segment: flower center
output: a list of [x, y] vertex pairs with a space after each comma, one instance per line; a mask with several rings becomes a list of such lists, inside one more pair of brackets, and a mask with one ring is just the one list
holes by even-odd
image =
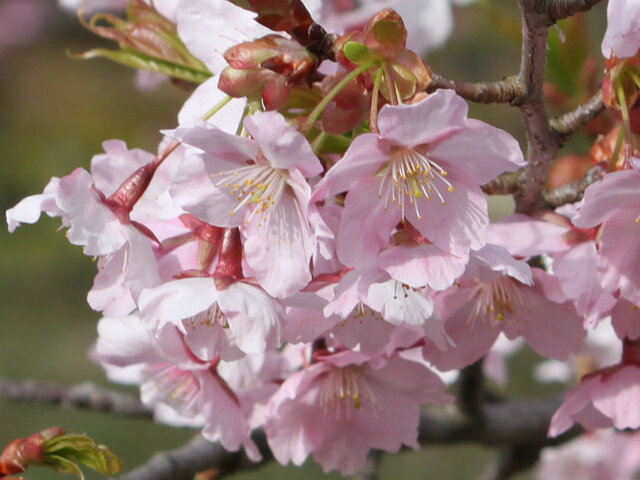
[[348, 366], [342, 368], [334, 367], [329, 371], [324, 384], [320, 392], [319, 400], [320, 406], [326, 416], [332, 410], [338, 422], [350, 422], [355, 412], [367, 407], [377, 421], [383, 408], [376, 399], [374, 394], [361, 373], [359, 368], [355, 366]]
[[493, 329], [497, 328], [504, 322], [508, 324], [518, 321], [516, 314], [519, 309], [525, 308], [525, 302], [517, 286], [510, 277], [503, 277], [491, 283], [479, 283], [472, 297], [474, 300], [474, 305], [471, 311], [466, 326], [473, 329], [476, 319], [488, 324]]
[[198, 414], [195, 404], [200, 392], [200, 384], [192, 372], [183, 370], [172, 364], [167, 362], [148, 366], [144, 373], [145, 380], [152, 382], [157, 391], [154, 400], [163, 402], [169, 404], [182, 414], [188, 416]]
[[246, 222], [247, 224], [255, 214], [264, 215], [262, 221], [267, 219], [266, 212], [279, 201], [287, 183], [287, 173], [281, 169], [277, 169], [267, 165], [250, 165], [228, 172], [212, 173], [212, 177], [220, 176], [220, 180], [214, 183], [214, 187], [223, 186], [228, 189], [231, 195], [235, 196], [238, 203], [234, 209], [229, 212], [230, 216], [236, 214], [242, 207], [247, 206], [252, 211]]
[[384, 199], [386, 209], [390, 201], [398, 203], [404, 220], [406, 206], [413, 205], [417, 218], [422, 219], [419, 208], [418, 200], [422, 198], [429, 200], [435, 195], [445, 205], [444, 191], [454, 192], [454, 186], [446, 179], [448, 172], [437, 163], [426, 156], [412, 149], [402, 149], [392, 155], [387, 167], [384, 171], [378, 192], [378, 197]]
[[211, 327], [216, 323], [224, 328], [228, 327], [227, 317], [220, 309], [217, 302], [214, 302], [208, 309], [193, 316], [183, 320], [183, 324], [185, 328], [189, 328], [195, 330], [199, 327], [205, 326], [207, 327]]

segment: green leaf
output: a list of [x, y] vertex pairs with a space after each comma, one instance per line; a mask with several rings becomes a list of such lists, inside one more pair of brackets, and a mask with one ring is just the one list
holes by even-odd
[[56, 437], [45, 443], [45, 458], [44, 463], [50, 465], [57, 470], [66, 473], [71, 473], [78, 474], [82, 479], [82, 474], [76, 462], [84, 465], [100, 473], [107, 475], [115, 474], [121, 471], [123, 466], [122, 460], [110, 451], [106, 446], [97, 444], [89, 437], [85, 435], [75, 435], [71, 434]]
[[61, 473], [71, 474], [75, 474], [82, 480], [84, 480], [84, 476], [82, 472], [79, 468], [77, 464], [65, 458], [55, 455], [51, 455], [53, 456], [47, 457], [46, 465]]
[[83, 53], [75, 54], [67, 53], [71, 58], [78, 59], [106, 58], [117, 63], [131, 67], [147, 70], [166, 75], [170, 77], [179, 79], [198, 84], [202, 83], [213, 75], [209, 72], [204, 70], [198, 70], [148, 56], [136, 51], [128, 49], [124, 49], [119, 51], [102, 48], [96, 48]]

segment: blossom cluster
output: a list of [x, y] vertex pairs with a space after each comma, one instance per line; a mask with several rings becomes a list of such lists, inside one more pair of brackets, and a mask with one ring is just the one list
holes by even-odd
[[[499, 339], [523, 340], [543, 357], [563, 361], [583, 350], [585, 337], [610, 316], [623, 356], [583, 377], [553, 419], [549, 434], [559, 435], [577, 421], [587, 427], [639, 428], [640, 369], [640, 268], [639, 264], [640, 163], [629, 143], [623, 161], [589, 189], [581, 203], [532, 215], [516, 214], [491, 224], [483, 186], [501, 174], [527, 166], [519, 144], [509, 133], [468, 116], [468, 103], [450, 89], [426, 93], [433, 73], [415, 51], [435, 46], [447, 34], [429, 30], [437, 39], [418, 34], [391, 8], [376, 12], [381, 2], [366, 2], [362, 10], [341, 11], [337, 2], [180, 0], [148, 3], [130, 0], [128, 18], [108, 28], [89, 21], [87, 27], [128, 47], [110, 58], [140, 67], [143, 58], [156, 58], [147, 68], [191, 85], [198, 84], [179, 113], [177, 128], [166, 131], [155, 155], [111, 139], [92, 160], [90, 172], [79, 168], [63, 178], [52, 178], [42, 193], [28, 197], [6, 212], [9, 230], [37, 221], [42, 212], [61, 219], [69, 241], [97, 260], [99, 270], [87, 298], [91, 307], [102, 314], [93, 355], [113, 381], [139, 385], [143, 402], [153, 408], [158, 421], [201, 429], [204, 437], [234, 451], [242, 447], [253, 461], [261, 457], [250, 433], [261, 426], [277, 461], [299, 465], [311, 454], [325, 469], [350, 474], [362, 468], [369, 449], [398, 452], [402, 445], [417, 448], [421, 406], [453, 402], [442, 376], [486, 357]], [[627, 2], [610, 0], [610, 20], [602, 51], [619, 59], [638, 54], [637, 8]], [[635, 63], [611, 65], [612, 85]], [[623, 17], [612, 5], [634, 10]], [[628, 99], [614, 95], [613, 109]], [[320, 24], [340, 33], [329, 35]]]

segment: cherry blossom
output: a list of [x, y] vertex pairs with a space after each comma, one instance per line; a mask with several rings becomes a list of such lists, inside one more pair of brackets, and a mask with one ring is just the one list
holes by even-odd
[[306, 285], [311, 279], [309, 263], [315, 249], [314, 232], [307, 215], [307, 206], [311, 190], [304, 177], [318, 175], [323, 170], [306, 139], [299, 133], [287, 125], [283, 117], [276, 113], [263, 113], [246, 118], [244, 126], [254, 139], [244, 138], [228, 134], [206, 123], [179, 128], [171, 134], [184, 143], [200, 150], [183, 162], [182, 177], [172, 191], [172, 197], [186, 210], [214, 225], [226, 227], [240, 226], [247, 262], [253, 274], [269, 294], [281, 297], [288, 296]]
[[640, 48], [640, 4], [635, 0], [609, 0], [607, 7], [607, 28], [602, 43], [602, 53], [606, 58], [610, 58], [614, 55], [620, 58], [635, 56]]
[[571, 427], [574, 423], [579, 423], [588, 429], [601, 428], [613, 426], [619, 429], [636, 429], [640, 427], [640, 413], [636, 407], [640, 399], [640, 369], [639, 358], [640, 346], [638, 341], [625, 340], [621, 363], [591, 373], [582, 378], [581, 382], [567, 393], [567, 399], [554, 415], [549, 428], [549, 436], [555, 436], [560, 435]]
[[344, 212], [337, 236], [337, 253], [342, 262], [350, 266], [362, 265], [388, 242], [391, 231], [400, 221], [408, 220], [424, 237], [443, 250], [458, 256], [467, 255], [470, 248], [478, 249], [485, 244], [488, 221], [486, 199], [478, 187], [501, 172], [515, 169], [524, 162], [518, 143], [505, 132], [478, 121], [467, 118], [467, 104], [453, 92], [440, 90], [414, 105], [383, 106], [377, 122], [381, 134], [363, 134], [355, 139], [343, 157], [317, 185], [312, 200], [322, 200], [347, 190]]
[[399, 357], [369, 356], [357, 352], [343, 351], [331, 354], [317, 355], [315, 363], [287, 379], [269, 402], [265, 430], [269, 444], [277, 460], [284, 465], [290, 461], [300, 466], [311, 453], [326, 471], [337, 469], [344, 475], [350, 475], [362, 468], [368, 451], [371, 447], [397, 453], [403, 444], [417, 449], [417, 429], [421, 403], [447, 404], [453, 398], [442, 392], [444, 385], [438, 377], [424, 366]]

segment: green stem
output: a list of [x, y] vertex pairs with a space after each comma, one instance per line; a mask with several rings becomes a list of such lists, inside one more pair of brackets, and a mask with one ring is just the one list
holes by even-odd
[[380, 85], [382, 78], [382, 70], [377, 70], [373, 78], [373, 86], [371, 96], [370, 114], [369, 116], [370, 128], [371, 132], [375, 133], [379, 132], [377, 123], [378, 111], [378, 103], [379, 97]]
[[624, 129], [621, 129], [618, 134], [614, 150], [609, 162], [608, 169], [607, 167], [608, 172], [615, 171], [616, 166], [618, 162], [617, 163], [618, 158], [624, 138]]
[[320, 133], [313, 141], [311, 145], [312, 145], [313, 152], [317, 155], [322, 148], [325, 143], [326, 139], [327, 141], [328, 135], [324, 132], [320, 132]]
[[207, 120], [217, 113], [219, 111], [226, 105], [231, 101], [232, 97], [227, 95], [218, 103], [208, 111], [201, 117], [201, 120]]
[[628, 145], [625, 148], [624, 162], [625, 166], [629, 160], [633, 148], [628, 104], [627, 103], [622, 81], [616, 81], [616, 91], [620, 107], [623, 120], [624, 136]]
[[327, 106], [348, 83], [359, 75], [365, 72], [376, 65], [376, 62], [370, 62], [362, 65], [349, 73], [316, 105], [303, 125], [301, 129], [302, 131], [306, 131], [311, 128]]
[[395, 84], [392, 80], [392, 76], [390, 74], [388, 65], [385, 64], [384, 68], [384, 72], [391, 103], [394, 105], [400, 104], [398, 93]]

